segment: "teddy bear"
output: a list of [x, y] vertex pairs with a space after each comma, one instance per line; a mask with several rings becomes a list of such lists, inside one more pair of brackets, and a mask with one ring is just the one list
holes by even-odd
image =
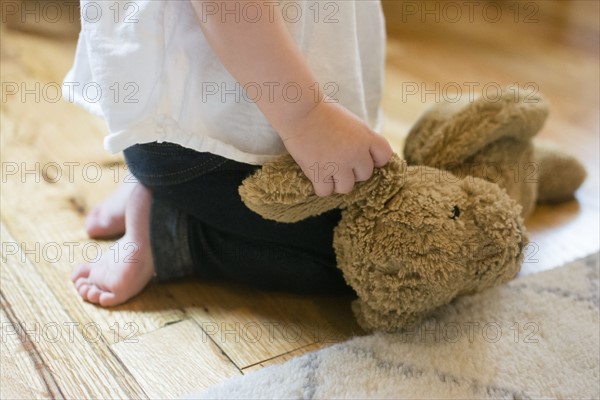
[[[523, 222], [524, 208], [517, 202], [524, 202], [528, 208], [532, 196], [545, 197], [543, 188], [532, 189], [533, 183], [509, 185], [509, 178], [494, 183], [489, 177], [465, 172], [462, 166], [465, 162], [482, 162], [486, 153], [502, 175], [508, 171], [504, 163], [532, 159], [531, 132], [541, 127], [545, 113], [538, 105], [530, 115], [522, 112], [506, 113], [520, 102], [506, 100], [495, 107], [496, 115], [509, 115], [504, 119], [486, 118], [490, 113], [481, 114], [481, 124], [477, 124], [477, 113], [470, 116], [467, 133], [476, 138], [469, 148], [479, 148], [480, 158], [458, 157], [468, 152], [460, 150], [463, 127], [457, 125], [455, 135], [454, 125], [445, 123], [461, 116], [464, 110], [453, 105], [440, 105], [421, 118], [409, 135], [408, 150], [420, 154], [408, 162], [395, 153], [384, 167], [376, 169], [369, 180], [357, 183], [351, 193], [319, 197], [314, 192], [312, 184], [292, 158], [286, 155], [266, 164], [242, 182], [238, 192], [246, 206], [267, 219], [289, 223], [312, 217], [335, 208], [341, 208], [341, 219], [334, 231], [333, 245], [338, 265], [347, 283], [355, 290], [357, 297], [351, 305], [360, 326], [367, 331], [377, 330], [394, 332], [418, 323], [431, 312], [448, 303], [458, 296], [474, 293], [509, 281], [519, 272], [528, 238]], [[434, 151], [441, 151], [458, 162], [444, 163], [434, 155]], [[565, 190], [548, 189], [548, 198], [563, 198]], [[439, 132], [441, 138], [436, 148], [429, 146], [429, 139], [438, 137], [432, 132]], [[541, 179], [545, 174], [542, 170], [556, 164], [540, 163], [537, 177]], [[511, 155], [503, 158], [490, 153], [496, 151], [511, 151]], [[538, 156], [546, 160], [550, 157], [540, 152]], [[459, 143], [448, 142], [451, 138]]]

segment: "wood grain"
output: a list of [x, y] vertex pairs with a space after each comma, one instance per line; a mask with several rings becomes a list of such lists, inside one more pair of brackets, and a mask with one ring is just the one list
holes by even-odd
[[137, 338], [116, 343], [111, 347], [151, 399], [180, 397], [196, 389], [206, 388], [227, 378], [241, 373], [223, 352], [216, 346], [212, 340], [198, 325], [191, 321], [183, 321], [166, 326], [161, 329]]
[[194, 282], [184, 282], [168, 288], [174, 299], [181, 304], [186, 314], [197, 323], [230, 358], [239, 369], [244, 368], [315, 343], [334, 343], [345, 339], [360, 331], [350, 312], [349, 299], [291, 295], [291, 294], [260, 292], [247, 287], [229, 284]]
[[18, 399], [51, 398], [51, 393], [58, 390], [48, 388], [44, 374], [48, 373], [29, 339], [20, 332], [22, 331], [17, 323], [10, 320], [5, 311], [6, 305], [2, 299], [0, 314], [0, 323], [2, 328], [1, 337], [0, 366], [0, 399]]
[[[101, 327], [92, 321], [81, 323], [67, 314], [49, 286], [41, 279], [33, 265], [22, 252], [7, 252], [3, 249], [2, 256], [0, 289], [4, 300], [18, 319], [11, 322], [21, 326], [30, 343], [40, 357], [43, 367], [50, 373], [39, 376], [51, 376], [54, 383], [48, 385], [52, 397], [81, 398], [101, 397], [112, 398], [146, 397], [138, 384], [120, 362], [113, 357], [106, 342], [103, 341]], [[3, 241], [15, 241], [2, 224], [0, 230]]]
[[303, 347], [299, 348], [270, 359], [267, 359], [256, 364], [247, 367], [242, 370], [243, 373], [246, 374], [259, 370], [266, 367], [283, 363], [293, 358], [301, 356], [306, 353], [316, 351], [328, 345], [325, 343], [314, 343]]

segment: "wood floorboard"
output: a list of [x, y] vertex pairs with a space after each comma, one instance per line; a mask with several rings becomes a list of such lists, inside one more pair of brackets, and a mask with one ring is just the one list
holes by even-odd
[[223, 380], [241, 373], [226, 355], [216, 346], [211, 338], [194, 322], [188, 320], [168, 325], [163, 328], [134, 339], [122, 341], [111, 346], [111, 347], [151, 399], [180, 397], [195, 390], [208, 387]]
[[2, 328], [2, 336], [0, 356], [0, 398], [7, 399], [20, 398], [24, 399], [45, 398], [61, 398], [59, 388], [41, 359], [35, 348], [17, 321], [14, 315], [7, 315], [11, 310], [4, 299], [0, 298], [2, 309], [0, 313], [0, 321]]
[[[3, 251], [2, 258], [0, 288], [3, 300], [12, 311], [14, 317], [12, 326], [21, 326], [35, 350], [43, 364], [43, 370], [47, 369], [55, 382], [58, 392], [51, 393], [53, 397], [78, 398], [89, 398], [93, 397], [114, 398], [146, 397], [139, 385], [123, 367], [119, 360], [115, 358], [102, 337], [102, 329], [96, 321], [82, 322], [83, 318], [78, 318], [68, 314], [55, 296], [56, 292], [42, 280], [35, 265], [20, 251], [8, 255]], [[16, 241], [2, 224], [0, 228], [4, 243], [11, 243]]]

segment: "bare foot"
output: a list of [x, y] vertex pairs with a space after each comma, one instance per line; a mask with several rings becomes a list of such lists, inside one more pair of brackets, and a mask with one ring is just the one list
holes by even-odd
[[123, 182], [101, 203], [94, 208], [88, 215], [86, 219], [85, 228], [87, 233], [90, 238], [101, 239], [113, 238], [121, 236], [125, 233], [125, 214], [127, 202], [133, 190], [137, 186], [137, 182]]
[[72, 274], [71, 279], [74, 283], [80, 296], [87, 301], [105, 306], [114, 306], [125, 302], [142, 291], [154, 275], [154, 268], [150, 244], [150, 214], [151, 192], [141, 184], [135, 183], [128, 200], [125, 213], [126, 227], [126, 234], [103, 254], [98, 262], [83, 264], [77, 267]]

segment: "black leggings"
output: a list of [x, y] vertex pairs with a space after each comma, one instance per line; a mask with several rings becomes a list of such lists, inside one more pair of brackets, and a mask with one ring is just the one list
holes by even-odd
[[152, 192], [151, 223], [151, 246], [158, 280], [163, 281], [193, 275], [209, 280], [232, 280], [248, 284], [261, 289], [278, 290], [300, 293], [352, 293], [351, 288], [345, 284], [341, 271], [337, 268], [332, 244], [333, 230], [340, 218], [340, 211], [336, 210], [292, 224], [274, 222], [264, 219], [247, 208], [240, 199], [238, 188], [243, 179], [261, 167], [237, 162], [209, 153], [199, 152], [169, 143], [149, 143], [129, 147], [124, 153], [128, 166], [135, 177]]

